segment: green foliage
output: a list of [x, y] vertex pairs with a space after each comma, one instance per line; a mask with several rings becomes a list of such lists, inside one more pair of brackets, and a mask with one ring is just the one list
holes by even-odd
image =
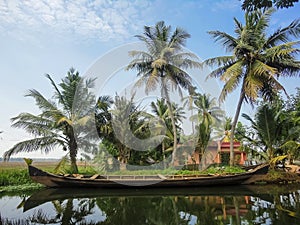
[[171, 89], [178, 90], [181, 94], [181, 89], [189, 90], [192, 86], [192, 80], [188, 73], [184, 70], [191, 68], [198, 68], [202, 66], [198, 61], [198, 57], [190, 52], [185, 52], [185, 42], [191, 36], [187, 32], [180, 28], [176, 28], [172, 34], [171, 30], [171, 26], [167, 26], [164, 21], [159, 21], [153, 27], [145, 26], [144, 29], [144, 34], [135, 36], [144, 43], [147, 49], [146, 51], [130, 51], [130, 56], [134, 58], [127, 67], [127, 69], [133, 69], [137, 71], [137, 75], [139, 78], [135, 86], [140, 86], [144, 85], [146, 94], [154, 90], [160, 85], [161, 89], [162, 97], [166, 99], [166, 104], [167, 104], [171, 121], [173, 134], [173, 142], [172, 163], [174, 162], [177, 149], [177, 131], [169, 93]]
[[4, 159], [7, 160], [14, 154], [21, 152], [30, 152], [40, 150], [47, 153], [59, 147], [69, 153], [72, 168], [74, 172], [79, 172], [76, 163], [76, 158], [79, 144], [84, 145], [86, 149], [90, 146], [90, 140], [86, 129], [84, 129], [90, 120], [90, 116], [94, 111], [94, 96], [89, 92], [89, 88], [92, 88], [94, 80], [90, 79], [85, 81], [80, 77], [78, 72], [71, 68], [64, 79], [57, 85], [48, 73], [46, 77], [50, 82], [55, 91], [52, 99], [50, 101], [37, 90], [31, 89], [26, 96], [33, 98], [40, 111], [40, 113], [36, 115], [29, 113], [22, 113], [11, 119], [13, 123], [13, 127], [23, 129], [34, 137], [31, 139], [20, 142], [4, 153]]
[[257, 145], [261, 145], [263, 150], [267, 153], [268, 159], [273, 158], [276, 153], [276, 149], [279, 145], [280, 140], [282, 136], [284, 119], [283, 121], [279, 114], [281, 113], [275, 105], [271, 104], [262, 104], [257, 110], [254, 120], [249, 116], [245, 114], [242, 115], [244, 118], [251, 122], [251, 126], [255, 131], [257, 135], [255, 140]]
[[243, 0], [242, 7], [243, 10], [251, 11], [259, 9], [266, 9], [272, 7], [276, 7], [277, 9], [282, 8], [286, 8], [293, 7], [295, 3], [296, 3], [300, 0]]
[[288, 156], [286, 155], [281, 155], [283, 156], [278, 156], [271, 159], [270, 158], [269, 164], [270, 162], [270, 168], [274, 169], [277, 164], [284, 161], [286, 159], [287, 159]]
[[45, 186], [42, 185], [37, 183], [30, 183], [28, 184], [11, 185], [7, 186], [0, 186], [0, 192], [7, 194], [8, 193], [20, 193], [26, 191], [38, 190]]
[[8, 169], [10, 170], [3, 169], [5, 170], [0, 170], [1, 171], [0, 176], [0, 186], [17, 185], [30, 184], [34, 183], [31, 179], [28, 173], [28, 170], [26, 169]]
[[54, 169], [54, 173], [57, 173], [62, 172], [62, 173], [66, 172], [65, 168], [66, 168], [70, 161], [69, 157], [68, 156], [67, 154], [66, 156], [62, 157], [62, 158], [59, 162]]
[[[151, 118], [156, 120], [154, 127], [151, 128], [151, 133], [157, 136], [160, 136], [163, 140], [161, 145], [156, 149], [158, 152], [161, 151], [162, 157], [160, 157], [155, 153], [154, 152], [155, 158], [154, 156], [155, 159], [160, 161], [166, 157], [166, 151], [169, 149], [173, 150], [172, 145], [173, 147], [174, 137], [172, 125], [172, 121], [169, 109], [165, 99], [161, 98], [163, 99], [157, 99], [156, 102], [151, 102], [151, 106], [152, 112], [155, 115]], [[185, 117], [184, 113], [183, 108], [172, 102], [171, 104], [172, 112], [174, 118], [176, 129], [177, 135], [180, 136], [180, 133], [181, 129], [180, 125]]]
[[227, 165], [229, 165], [230, 160], [230, 156], [229, 153], [223, 152], [220, 153], [221, 161], [222, 162]]
[[205, 166], [205, 160], [202, 158], [210, 140], [212, 139], [213, 130], [217, 130], [220, 125], [225, 113], [218, 105], [215, 98], [211, 98], [208, 94], [202, 94], [194, 92], [192, 98], [193, 104], [196, 111], [196, 115], [190, 117], [190, 119], [196, 123], [196, 129], [195, 127], [196, 132], [197, 142], [196, 149], [199, 153], [199, 160], [203, 169]]
[[245, 140], [247, 141], [247, 145], [268, 160], [276, 156], [287, 154], [290, 161], [299, 157], [299, 151], [300, 147], [299, 143], [300, 131], [300, 116], [295, 106], [295, 98], [289, 98], [285, 102], [278, 98], [271, 103], [261, 102], [256, 111], [254, 119], [244, 113], [242, 116], [249, 121], [251, 125], [243, 135]]
[[[225, 82], [219, 98], [220, 101], [224, 101], [229, 93], [232, 93], [237, 87], [241, 86], [239, 98], [231, 129], [231, 136], [230, 140], [233, 144], [234, 135], [236, 126], [242, 105], [245, 101], [249, 103], [254, 103], [260, 97], [270, 101], [274, 100], [274, 96], [281, 90], [285, 91], [284, 87], [279, 82], [278, 78], [288, 76], [298, 76], [300, 69], [300, 63], [295, 56], [300, 52], [297, 48], [297, 41], [289, 41], [293, 38], [297, 39], [300, 35], [300, 21], [296, 20], [290, 23], [287, 27], [281, 28], [269, 35], [267, 29], [270, 25], [270, 19], [275, 10], [270, 9], [263, 11], [245, 12], [245, 25], [234, 18], [235, 25], [234, 36], [221, 31], [210, 31], [209, 33], [214, 39], [222, 44], [231, 55], [221, 56], [205, 60], [205, 64], [211, 66], [218, 66], [209, 75], [209, 77], [218, 78]], [[230, 162], [233, 166], [234, 158], [233, 148], [231, 143], [230, 154]]]
[[231, 174], [242, 173], [246, 171], [240, 167], [236, 166], [212, 166], [208, 168], [205, 171], [205, 173], [210, 174]]

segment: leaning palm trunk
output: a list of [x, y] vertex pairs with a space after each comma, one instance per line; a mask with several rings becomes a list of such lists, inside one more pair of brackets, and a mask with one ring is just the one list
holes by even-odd
[[175, 161], [176, 157], [177, 147], [177, 130], [174, 116], [172, 106], [170, 100], [170, 99], [166, 85], [165, 78], [162, 78], [162, 82], [163, 94], [166, 99], [166, 103], [169, 111], [169, 115], [171, 120], [173, 132], [173, 148], [171, 164], [172, 165], [174, 166]]
[[170, 118], [172, 123], [173, 135], [174, 139], [173, 137], [173, 147], [172, 158], [171, 165], [174, 165], [176, 157], [177, 149], [177, 132], [174, 116], [172, 111], [172, 107], [170, 102], [167, 96], [167, 105], [169, 109], [170, 113]]
[[245, 95], [244, 91], [243, 86], [242, 87], [238, 104], [236, 110], [236, 111], [231, 128], [230, 141], [230, 166], [233, 166], [234, 164], [234, 136], [235, 130], [238, 120], [238, 119], [241, 109], [243, 101], [244, 101]]

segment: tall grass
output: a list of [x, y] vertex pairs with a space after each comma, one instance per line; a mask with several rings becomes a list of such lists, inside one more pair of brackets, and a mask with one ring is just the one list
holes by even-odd
[[28, 173], [28, 169], [22, 169], [18, 168], [14, 169], [5, 169], [1, 168], [0, 171], [0, 193], [15, 192], [21, 192], [25, 191], [38, 189], [42, 187], [43, 186], [32, 181]]
[[4, 162], [0, 163], [0, 193], [15, 192], [21, 192], [38, 189], [42, 187], [42, 185], [35, 183], [30, 177], [28, 171], [27, 166], [21, 163], [2, 163]]
[[27, 169], [1, 169], [0, 172], [0, 186], [17, 185], [25, 184], [29, 184], [33, 183], [33, 182], [30, 177]]

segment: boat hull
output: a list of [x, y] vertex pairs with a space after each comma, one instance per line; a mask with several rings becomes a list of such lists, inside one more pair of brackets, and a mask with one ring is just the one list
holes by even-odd
[[88, 178], [83, 178], [69, 177], [52, 174], [41, 170], [33, 166], [29, 166], [29, 173], [32, 179], [37, 182], [42, 184], [48, 187], [62, 187], [99, 188], [128, 188], [132, 187], [134, 188], [141, 187], [145, 188], [150, 187], [157, 187], [161, 188], [168, 187], [190, 187], [213, 186], [236, 185], [246, 183], [251, 178], [256, 175], [263, 174], [268, 171], [268, 165], [259, 166], [251, 171], [240, 174], [230, 175], [199, 176], [169, 176], [165, 177], [161, 175], [153, 176], [100, 176], [96, 179]]

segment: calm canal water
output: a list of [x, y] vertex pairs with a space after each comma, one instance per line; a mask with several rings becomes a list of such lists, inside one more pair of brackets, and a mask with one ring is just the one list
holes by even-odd
[[235, 225], [246, 224], [274, 224], [287, 225], [300, 224], [300, 185], [286, 185], [282, 186], [246, 186], [211, 188], [167, 189], [126, 189], [122, 190], [62, 189], [44, 189], [30, 193], [17, 193], [8, 195], [0, 194], [0, 211], [2, 224], [63, 224], [68, 225], [73, 224], [134, 225], [132, 224], [145, 225], [211, 225], [231, 224]]

